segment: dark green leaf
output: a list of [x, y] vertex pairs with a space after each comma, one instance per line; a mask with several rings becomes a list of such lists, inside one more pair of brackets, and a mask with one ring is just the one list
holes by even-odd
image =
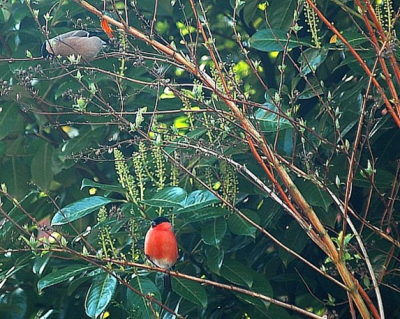
[[60, 269], [47, 275], [39, 280], [37, 284], [38, 290], [40, 291], [50, 286], [55, 285], [60, 283], [71, 279], [76, 276], [82, 275], [84, 273], [89, 270], [94, 269], [94, 266], [84, 266], [81, 264], [76, 264]]
[[203, 225], [201, 233], [202, 237], [202, 238], [206, 244], [214, 246], [218, 246], [220, 242], [225, 235], [227, 228], [226, 222], [224, 218], [216, 218], [214, 219], [209, 221]]
[[[130, 282], [133, 288], [145, 295], [153, 296], [157, 300], [161, 300], [161, 295], [155, 284], [149, 278], [140, 276], [135, 276]], [[148, 300], [131, 290], [127, 290], [127, 301], [129, 305], [135, 305], [138, 309], [141, 315], [141, 318], [146, 319], [150, 319], [154, 318], [154, 314], [151, 309], [148, 305]], [[156, 304], [152, 304], [152, 308], [159, 312], [160, 306]]]
[[0, 109], [0, 140], [2, 139], [11, 133], [14, 127], [18, 114], [18, 109], [14, 104], [8, 103], [4, 103]]
[[296, 0], [281, 0], [277, 1], [272, 1], [268, 2], [267, 13], [268, 21], [272, 28], [281, 30], [285, 31], [289, 31], [289, 29], [293, 23], [294, 14], [298, 1]]
[[53, 179], [53, 173], [52, 169], [53, 165], [53, 148], [51, 144], [47, 143], [43, 143], [37, 150], [32, 160], [31, 167], [31, 174], [33, 182], [39, 186], [42, 191], [49, 191], [51, 183]]
[[235, 260], [229, 259], [225, 259], [222, 265], [220, 273], [222, 277], [235, 284], [248, 287], [249, 289], [253, 284], [254, 279], [252, 273], [248, 271], [247, 267], [241, 263]]
[[192, 212], [203, 208], [211, 205], [212, 204], [220, 202], [220, 201], [213, 193], [208, 190], [196, 190], [189, 194], [188, 196], [182, 205], [183, 207], [178, 209], [176, 213]]
[[208, 267], [215, 273], [219, 275], [220, 275], [220, 269], [221, 269], [225, 254], [225, 252], [223, 249], [212, 246], [208, 246], [205, 251], [206, 257]]
[[311, 72], [315, 73], [315, 72], [320, 65], [326, 60], [328, 53], [328, 49], [324, 48], [319, 49], [309, 48], [302, 53], [302, 54], [299, 59], [299, 61], [301, 65], [301, 71], [303, 75], [307, 75]]
[[35, 259], [32, 270], [33, 270], [33, 273], [40, 277], [41, 277], [42, 274], [49, 261], [53, 254], [51, 253], [47, 253], [47, 254], [36, 256]]
[[[251, 288], [253, 292], [259, 293], [267, 297], [273, 297], [273, 290], [271, 284], [261, 275], [256, 273], [253, 275], [257, 278], [254, 282]], [[238, 293], [236, 295], [241, 299], [243, 299], [252, 304], [261, 308], [267, 309], [269, 307], [270, 303], [261, 299], [257, 297], [253, 297], [246, 295]]]
[[288, 40], [288, 32], [281, 30], [263, 29], [258, 31], [251, 37], [250, 42], [250, 46], [260, 51], [268, 52], [277, 51], [282, 51], [285, 47], [289, 48], [293, 48], [297, 47], [301, 45], [306, 46], [310, 46], [310, 44], [306, 42], [292, 38]]
[[172, 277], [172, 287], [174, 291], [182, 297], [204, 308], [206, 307], [208, 302], [207, 299], [207, 295], [205, 290], [203, 286], [196, 282], [181, 278], [176, 277]]
[[115, 277], [107, 273], [103, 273], [96, 277], [95, 278], [87, 294], [86, 299], [85, 306], [86, 314], [91, 318], [95, 319], [106, 309], [112, 298], [116, 290], [118, 281]]
[[70, 296], [84, 283], [88, 281], [88, 280], [92, 280], [92, 277], [94, 276], [88, 275], [87, 276], [75, 278], [72, 280], [68, 286], [67, 295]]
[[247, 0], [242, 10], [243, 10], [243, 14], [244, 20], [247, 25], [250, 25], [257, 11], [257, 7], [259, 2], [258, 0]]
[[[255, 238], [256, 228], [240, 217], [236, 214], [232, 214], [228, 219], [228, 225], [231, 232], [237, 235], [242, 235], [249, 236]], [[260, 220], [258, 214], [253, 211], [247, 209], [243, 209], [242, 212], [244, 214], [254, 222], [259, 225]]]
[[[283, 233], [281, 233], [282, 239], [283, 244], [284, 244], [292, 250], [299, 254], [300, 254], [306, 246], [308, 242], [308, 238], [304, 231], [297, 223], [293, 221], [288, 225]], [[295, 257], [287, 251], [282, 248], [279, 248], [279, 254], [284, 265], [287, 266], [291, 261], [295, 259]]]
[[182, 202], [187, 198], [187, 192], [183, 188], [177, 187], [166, 187], [155, 194], [151, 199], [141, 201], [146, 205], [158, 207], [183, 207]]
[[52, 220], [51, 225], [62, 225], [74, 221], [83, 217], [97, 210], [103, 206], [110, 203], [118, 201], [107, 198], [99, 196], [92, 196], [78, 201], [68, 205], [56, 213]]
[[[225, 216], [229, 215], [230, 213], [228, 210], [220, 207], [209, 207], [194, 212], [193, 214], [190, 214], [190, 217], [188, 221], [190, 223], [198, 221], [204, 221], [218, 217]], [[187, 211], [185, 217], [187, 214], [188, 216]]]
[[17, 288], [8, 294], [7, 299], [5, 304], [4, 302], [4, 298], [0, 304], [0, 314], [1, 318], [10, 319], [22, 319], [26, 317], [26, 314], [28, 303], [26, 291], [20, 288]]
[[278, 115], [279, 112], [276, 106], [267, 102], [264, 104], [266, 109], [260, 108], [255, 111], [255, 116], [263, 132], [274, 132], [292, 128], [292, 124], [288, 120], [283, 117]]
[[306, 82], [306, 87], [300, 92], [299, 99], [304, 100], [312, 98], [316, 96], [320, 96], [324, 94], [323, 89], [323, 87], [319, 81], [314, 77], [309, 76], [307, 84]]
[[5, 184], [11, 196], [15, 197], [18, 199], [22, 198], [29, 190], [28, 186], [30, 181], [30, 177], [29, 168], [22, 160], [23, 159], [13, 156], [1, 167], [0, 182]]
[[103, 184], [95, 182], [86, 178], [85, 177], [82, 181], [81, 190], [85, 188], [86, 187], [92, 187], [100, 189], [105, 191], [121, 193], [125, 193], [126, 192], [121, 186]]
[[318, 187], [309, 181], [300, 179], [298, 179], [297, 181], [296, 179], [296, 184], [300, 191], [301, 191], [303, 195], [310, 205], [314, 206], [318, 206], [324, 208], [325, 211], [328, 211], [329, 206], [332, 204], [332, 200], [328, 193]]

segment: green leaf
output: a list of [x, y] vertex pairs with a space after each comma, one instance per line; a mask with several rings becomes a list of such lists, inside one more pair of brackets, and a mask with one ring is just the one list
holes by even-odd
[[243, 16], [244, 20], [247, 25], [251, 25], [251, 23], [257, 11], [258, 2], [260, 1], [256, 0], [247, 0], [242, 10], [243, 10]]
[[[252, 291], [256, 292], [268, 297], [273, 297], [273, 290], [271, 285], [270, 282], [265, 279], [262, 275], [255, 273], [253, 273], [257, 278], [254, 282], [252, 286]], [[246, 295], [238, 293], [235, 293], [237, 297], [263, 309], [267, 309], [269, 307], [270, 303], [259, 298], [253, 297]]]
[[42, 191], [49, 191], [51, 183], [53, 179], [52, 162], [53, 164], [53, 146], [49, 143], [43, 143], [37, 150], [32, 160], [31, 167], [31, 174], [33, 182], [39, 186]]
[[172, 277], [172, 287], [175, 292], [185, 299], [205, 308], [208, 302], [207, 299], [207, 295], [205, 290], [203, 286], [196, 282], [181, 278], [176, 277]]
[[19, 319], [26, 318], [26, 313], [28, 305], [28, 301], [26, 291], [20, 288], [16, 288], [16, 289], [7, 295], [7, 297], [2, 296], [2, 299], [0, 305], [0, 314], [1, 318], [14, 319]]
[[122, 187], [114, 185], [110, 185], [98, 183], [93, 181], [86, 178], [85, 177], [82, 181], [81, 188], [80, 187], [81, 190], [85, 188], [86, 187], [88, 187], [92, 188], [92, 187], [100, 189], [106, 191], [113, 192], [122, 193], [122, 194], [126, 192]]
[[212, 220], [211, 220], [204, 224], [202, 228], [201, 233], [202, 238], [206, 244], [214, 246], [217, 246], [225, 235], [227, 229], [227, 225], [225, 219], [223, 218], [216, 218]]
[[305, 87], [300, 93], [299, 97], [297, 98], [304, 100], [312, 98], [316, 96], [320, 96], [324, 94], [323, 88], [318, 80], [314, 77], [309, 76], [311, 77], [308, 77], [308, 80]]
[[[366, 43], [368, 47], [368, 44], [370, 40], [365, 34], [362, 34], [358, 32], [354, 32], [354, 29], [351, 30], [345, 30], [342, 34], [347, 41], [348, 41], [350, 45], [354, 48], [358, 47], [359, 49], [361, 46], [361, 44]], [[338, 39], [336, 44], [344, 46], [344, 44]]]
[[196, 211], [192, 214], [190, 214], [188, 222], [191, 223], [198, 221], [204, 221], [218, 217], [225, 216], [229, 215], [230, 213], [227, 209], [219, 207], [210, 207]]
[[72, 280], [68, 286], [67, 293], [68, 296], [72, 296], [72, 295], [76, 290], [80, 286], [84, 283], [88, 281], [88, 280], [92, 280], [93, 275], [88, 274], [87, 276], [75, 278]]
[[306, 42], [295, 39], [288, 39], [288, 35], [287, 31], [280, 30], [274, 29], [263, 29], [258, 31], [251, 37], [250, 41], [250, 46], [260, 51], [267, 52], [279, 51], [283, 51], [284, 47], [287, 46], [287, 48], [293, 48], [297, 47], [301, 45], [306, 46], [310, 46], [310, 44]]
[[319, 49], [309, 48], [302, 53], [303, 54], [299, 57], [299, 61], [301, 65], [301, 72], [305, 75], [309, 74], [311, 72], [315, 72], [318, 67], [319, 66], [326, 60], [328, 53], [328, 49], [324, 48]]
[[107, 198], [99, 196], [92, 196], [78, 201], [68, 205], [56, 213], [52, 220], [51, 225], [62, 225], [74, 221], [83, 217], [89, 214], [107, 204], [118, 201]]
[[183, 188], [177, 187], [166, 187], [158, 192], [150, 199], [141, 201], [141, 202], [150, 206], [161, 207], [182, 207], [182, 202], [187, 198], [187, 192]]
[[211, 205], [215, 203], [219, 203], [220, 201], [213, 193], [208, 190], [198, 190], [191, 192], [183, 203], [181, 203], [183, 207], [178, 209], [177, 211], [178, 213], [191, 212], [204, 208]]
[[[292, 221], [286, 228], [284, 232], [280, 234], [283, 243], [292, 250], [299, 254], [303, 251], [309, 241], [309, 239], [305, 232], [297, 223], [298, 222]], [[291, 261], [296, 258], [291, 254], [282, 248], [279, 248], [279, 255], [284, 265], [287, 266]]]
[[219, 275], [220, 275], [220, 270], [222, 266], [225, 254], [225, 250], [212, 246], [208, 246], [205, 251], [207, 263], [208, 267], [215, 273]]
[[267, 8], [267, 16], [268, 21], [272, 28], [281, 30], [285, 31], [289, 31], [289, 28], [292, 26], [293, 22], [294, 13], [296, 9], [297, 4], [298, 0], [281, 0], [277, 1], [270, 1]]
[[321, 207], [326, 211], [328, 211], [329, 207], [332, 203], [332, 200], [328, 193], [307, 180], [298, 179], [295, 183], [307, 201], [310, 205], [315, 206]]
[[229, 259], [225, 259], [222, 265], [221, 270], [221, 276], [233, 283], [238, 285], [245, 286], [249, 288], [252, 286], [254, 278], [251, 272], [249, 272], [248, 267], [239, 262], [235, 260]]
[[[256, 228], [253, 226], [236, 214], [232, 214], [228, 219], [228, 225], [230, 230], [233, 234], [240, 235], [249, 236], [255, 238]], [[259, 225], [260, 220], [258, 214], [253, 211], [247, 209], [243, 209], [241, 212], [244, 214], [254, 222]]]
[[45, 269], [53, 254], [51, 253], [46, 253], [48, 254], [40, 255], [36, 256], [35, 259], [32, 269], [33, 273], [40, 277]]
[[95, 319], [106, 309], [112, 298], [116, 290], [118, 281], [115, 277], [107, 273], [103, 273], [96, 277], [95, 278], [88, 292], [86, 297], [85, 306], [86, 314], [91, 318]]
[[14, 127], [16, 120], [18, 116], [18, 107], [15, 106], [15, 104], [8, 103], [4, 103], [0, 109], [0, 140], [2, 139], [11, 133]]
[[30, 174], [28, 166], [23, 162], [21, 158], [13, 156], [1, 167], [0, 182], [6, 184], [8, 191], [10, 195], [19, 199], [23, 197], [29, 190]]
[[80, 275], [89, 270], [94, 269], [94, 267], [92, 266], [84, 266], [81, 264], [76, 264], [58, 270], [47, 275], [39, 280], [37, 284], [38, 290], [40, 291], [50, 286], [55, 285], [60, 283], [71, 279], [76, 276]]
[[274, 105], [266, 103], [268, 104], [263, 104], [267, 107], [264, 109], [260, 108], [256, 110], [255, 115], [256, 119], [258, 122], [262, 131], [265, 132], [272, 132], [281, 131], [287, 129], [292, 129], [292, 125], [290, 121], [277, 114], [278, 112], [277, 108]]
[[[135, 305], [138, 309], [141, 315], [141, 318], [146, 319], [150, 319], [154, 318], [154, 314], [152, 308], [156, 311], [160, 311], [160, 306], [154, 303], [151, 308], [148, 305], [148, 300], [131, 290], [127, 290], [127, 301], [128, 305]], [[135, 289], [145, 295], [153, 296], [156, 300], [161, 300], [161, 296], [160, 292], [156, 286], [153, 281], [146, 277], [138, 276], [134, 276], [134, 278], [130, 281], [130, 285]]]
[[79, 130], [79, 135], [76, 137], [66, 141], [65, 143], [58, 148], [60, 150], [58, 154], [61, 161], [64, 162], [70, 159], [70, 154], [77, 154], [81, 152], [93, 144], [97, 144], [98, 140], [103, 136], [104, 130], [101, 126], [93, 126], [89, 127], [84, 127]]

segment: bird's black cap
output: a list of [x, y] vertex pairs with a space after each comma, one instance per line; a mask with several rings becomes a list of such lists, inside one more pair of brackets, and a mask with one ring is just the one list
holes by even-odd
[[151, 223], [151, 226], [154, 227], [155, 227], [160, 224], [164, 222], [168, 222], [168, 223], [170, 222], [169, 219], [168, 219], [164, 217], [159, 217], [155, 218]]

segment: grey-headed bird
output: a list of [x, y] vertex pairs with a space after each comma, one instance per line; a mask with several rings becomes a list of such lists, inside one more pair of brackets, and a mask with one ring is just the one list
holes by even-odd
[[44, 42], [42, 46], [42, 54], [45, 58], [51, 55], [56, 56], [61, 56], [80, 55], [83, 61], [89, 62], [93, 60], [99, 53], [103, 47], [106, 43], [95, 34], [97, 33], [83, 30], [75, 30], [59, 35]]

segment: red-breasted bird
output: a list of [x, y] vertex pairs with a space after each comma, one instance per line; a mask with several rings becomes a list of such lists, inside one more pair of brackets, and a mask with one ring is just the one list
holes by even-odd
[[172, 226], [170, 222], [167, 218], [163, 217], [157, 217], [151, 222], [151, 226], [146, 235], [144, 245], [144, 250], [146, 256], [154, 266], [165, 269], [171, 269], [174, 264], [176, 263], [178, 256], [177, 240]]

